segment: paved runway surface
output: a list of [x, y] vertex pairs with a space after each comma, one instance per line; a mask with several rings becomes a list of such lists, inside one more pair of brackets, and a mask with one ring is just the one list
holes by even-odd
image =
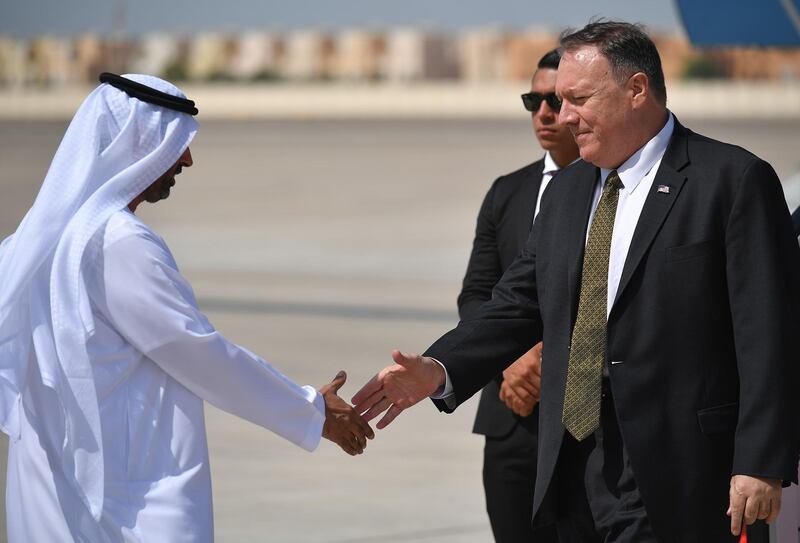
[[[391, 348], [419, 351], [456, 323], [455, 300], [469, 253], [475, 218], [481, 199], [494, 178], [538, 158], [541, 153], [524, 118], [519, 121], [335, 121], [205, 122], [192, 147], [196, 165], [179, 176], [169, 201], [140, 208], [139, 215], [163, 234], [211, 320], [224, 334], [260, 354], [298, 382], [321, 386], [343, 367], [350, 374], [343, 394], [347, 398], [388, 361]], [[480, 479], [482, 438], [469, 434], [476, 404], [475, 398], [450, 416], [441, 415], [428, 403], [402, 414], [388, 429], [380, 431], [363, 456], [350, 458], [326, 441], [311, 455], [259, 428], [209, 407], [207, 414], [214, 486], [216, 535], [220, 542], [341, 543], [384, 542], [490, 542]], [[11, 233], [31, 203], [67, 124], [0, 122], [0, 235]], [[777, 122], [688, 122], [684, 123], [699, 132], [744, 146], [771, 162], [783, 179], [800, 168], [797, 124]]]

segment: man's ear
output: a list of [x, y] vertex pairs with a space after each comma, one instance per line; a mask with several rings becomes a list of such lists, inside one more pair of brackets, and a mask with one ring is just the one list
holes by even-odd
[[628, 79], [627, 85], [627, 89], [630, 93], [631, 99], [631, 104], [633, 109], [637, 109], [645, 104], [650, 95], [649, 80], [647, 76], [642, 72], [637, 72]]

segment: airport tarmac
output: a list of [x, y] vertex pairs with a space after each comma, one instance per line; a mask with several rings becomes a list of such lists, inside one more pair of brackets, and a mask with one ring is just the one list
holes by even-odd
[[[479, 204], [494, 178], [533, 161], [542, 155], [524, 115], [520, 120], [415, 120], [204, 122], [192, 147], [195, 166], [182, 172], [168, 201], [141, 207], [139, 215], [166, 239], [212, 322], [228, 337], [255, 351], [299, 383], [321, 386], [343, 368], [350, 374], [342, 393], [346, 399], [387, 362], [392, 348], [418, 352], [457, 322], [455, 301], [468, 257]], [[450, 416], [441, 415], [427, 402], [404, 413], [370, 443], [364, 455], [351, 458], [326, 441], [312, 455], [253, 425], [210, 407], [206, 411], [213, 476], [216, 536], [219, 542], [338, 543], [394, 542], [473, 543], [492, 541], [481, 488], [482, 438], [470, 433], [477, 397]], [[0, 122], [0, 236], [11, 233], [33, 200], [65, 128], [66, 122]], [[687, 126], [712, 137], [741, 145], [770, 161], [783, 179], [800, 169], [797, 122], [684, 120]]]

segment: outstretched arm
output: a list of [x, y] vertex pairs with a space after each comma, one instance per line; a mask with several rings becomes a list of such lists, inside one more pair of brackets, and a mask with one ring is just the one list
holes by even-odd
[[[542, 325], [536, 288], [535, 253], [540, 218], [528, 239], [524, 250], [510, 266], [494, 290], [490, 301], [482, 305], [477, 315], [472, 319], [460, 322], [458, 326], [440, 338], [422, 355], [405, 355], [396, 350], [392, 354], [395, 364], [385, 368], [372, 378], [352, 399], [357, 411], [365, 414], [368, 420], [389, 409], [387, 414], [378, 424], [378, 428], [384, 428], [405, 409], [432, 395], [436, 395], [435, 403], [440, 410], [451, 412], [542, 339]], [[452, 393], [446, 398], [441, 389], [447, 384]], [[544, 209], [539, 217], [545, 217], [548, 212]]]
[[[200, 311], [188, 282], [178, 271], [168, 251], [158, 239], [143, 234], [126, 236], [106, 248], [104, 263], [104, 288], [98, 290], [96, 301], [116, 330], [132, 345], [177, 381], [198, 396], [221, 409], [266, 428], [307, 450], [315, 450], [324, 431], [349, 452], [363, 450], [364, 438], [369, 433], [357, 421], [357, 413], [347, 413], [343, 402], [334, 395], [344, 381], [344, 375], [323, 389], [322, 394], [310, 386], [300, 386], [261, 358], [224, 338]], [[358, 446], [342, 443], [348, 433], [360, 437]]]

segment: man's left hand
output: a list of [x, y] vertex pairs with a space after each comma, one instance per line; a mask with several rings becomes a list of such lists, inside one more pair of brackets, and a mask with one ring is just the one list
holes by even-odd
[[729, 508], [726, 514], [731, 517], [731, 533], [736, 536], [740, 535], [743, 523], [749, 525], [753, 524], [758, 519], [765, 520], [768, 524], [776, 519], [780, 511], [781, 499], [781, 479], [761, 478], [744, 475], [735, 475], [731, 478], [730, 487], [730, 497]]
[[540, 342], [511, 365], [503, 373], [503, 380], [500, 391], [500, 398], [512, 411], [521, 416], [529, 416], [540, 399], [541, 369], [542, 342]]

